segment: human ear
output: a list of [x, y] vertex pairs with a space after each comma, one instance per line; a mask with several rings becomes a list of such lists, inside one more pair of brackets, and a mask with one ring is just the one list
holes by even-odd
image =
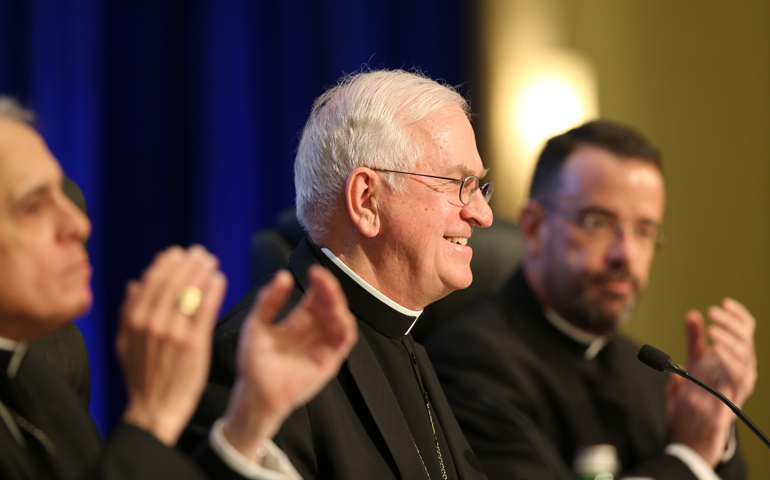
[[359, 167], [351, 172], [346, 183], [346, 205], [351, 219], [361, 234], [368, 238], [373, 238], [380, 232], [380, 219], [377, 204], [378, 195], [383, 186], [381, 181], [374, 171], [365, 167]]
[[544, 208], [536, 200], [529, 199], [522, 209], [518, 224], [520, 230], [522, 235], [528, 256], [539, 256], [542, 249], [546, 227], [544, 222], [545, 212]]

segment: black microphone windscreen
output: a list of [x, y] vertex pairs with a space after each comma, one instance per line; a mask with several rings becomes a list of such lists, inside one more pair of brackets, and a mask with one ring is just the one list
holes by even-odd
[[645, 364], [654, 369], [661, 371], [666, 371], [666, 368], [671, 360], [670, 356], [664, 352], [650, 345], [646, 344], [641, 347], [641, 348], [638, 354], [638, 359]]

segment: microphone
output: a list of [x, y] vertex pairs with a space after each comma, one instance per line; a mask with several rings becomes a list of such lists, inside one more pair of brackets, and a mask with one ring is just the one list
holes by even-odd
[[[646, 344], [641, 347], [637, 357], [641, 362], [654, 369], [662, 372], [667, 371], [674, 373], [688, 379], [694, 379], [694, 377], [690, 377], [686, 371], [673, 362], [668, 354], [650, 345]], [[708, 390], [712, 388], [705, 384], [701, 385], [699, 379], [696, 383]]]
[[680, 376], [694, 383], [704, 389], [718, 398], [730, 408], [735, 414], [764, 444], [770, 448], [770, 439], [735, 405], [720, 392], [693, 376], [673, 362], [668, 354], [650, 345], [646, 344], [641, 347], [637, 358], [646, 365], [654, 369], [662, 372], [667, 371]]

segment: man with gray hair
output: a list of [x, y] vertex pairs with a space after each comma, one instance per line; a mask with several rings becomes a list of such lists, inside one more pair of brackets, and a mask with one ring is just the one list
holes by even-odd
[[0, 331], [0, 479], [39, 480], [98, 479], [238, 478], [286, 480], [299, 478], [287, 459], [269, 440], [292, 409], [316, 393], [335, 372], [356, 340], [355, 324], [339, 285], [331, 274], [317, 267], [308, 272], [312, 287], [307, 301], [295, 309], [279, 329], [270, 323], [292, 288], [291, 277], [283, 272], [264, 288], [246, 323], [238, 360], [237, 391], [195, 464], [181, 455], [174, 447], [203, 390], [211, 356], [210, 334], [225, 291], [225, 278], [218, 268], [218, 261], [202, 247], [172, 247], [157, 256], [140, 280], [129, 282], [117, 340], [117, 350], [127, 384], [128, 405], [121, 422], [104, 445], [85, 408], [59, 374], [27, 348], [27, 343], [61, 328], [86, 310], [92, 302], [91, 269], [83, 243], [91, 229], [89, 220], [62, 191], [62, 171], [40, 135], [27, 123], [32, 118], [13, 101], [0, 96]]
[[[456, 91], [422, 75], [403, 71], [371, 71], [347, 76], [316, 100], [302, 135], [295, 164], [298, 217], [310, 236], [296, 248], [286, 268], [294, 275], [297, 285], [288, 304], [300, 302], [306, 288], [306, 269], [320, 262], [336, 275], [358, 320], [359, 340], [339, 373], [316, 398], [290, 415], [275, 440], [305, 479], [474, 479], [485, 478], [455, 420], [424, 351], [408, 334], [425, 306], [471, 283], [471, 249], [466, 244], [475, 226], [488, 227], [493, 219], [488, 203], [493, 185], [480, 183], [486, 171], [477, 152], [467, 103]], [[255, 296], [251, 291], [220, 321], [215, 336], [215, 357], [209, 386], [196, 420], [215, 417], [234, 375], [236, 343], [244, 316]]]

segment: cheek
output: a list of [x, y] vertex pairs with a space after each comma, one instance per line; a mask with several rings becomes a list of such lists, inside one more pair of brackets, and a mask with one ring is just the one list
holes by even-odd
[[44, 298], [48, 301], [54, 300], [50, 296], [57, 294], [56, 283], [53, 277], [43, 262], [30, 261], [27, 259], [22, 259], [27, 261], [16, 261], [11, 268], [11, 275], [14, 280], [18, 293], [25, 298], [33, 298], [35, 297]]
[[0, 249], [0, 269], [4, 277], [13, 279], [11, 287], [20, 296], [27, 299], [41, 298], [48, 302], [58, 301], [59, 296], [75, 292], [81, 289], [82, 281], [62, 282], [61, 269], [64, 255], [57, 252], [54, 246], [27, 241], [9, 242], [5, 241]]
[[567, 235], [565, 241], [555, 242], [550, 246], [550, 254], [557, 258], [561, 258], [561, 262], [572, 271], [594, 271], [603, 269], [605, 251], [604, 253], [601, 248], [575, 236]]
[[639, 260], [635, 263], [633, 267], [634, 271], [632, 272], [639, 280], [642, 287], [646, 287], [649, 277], [650, 270], [652, 262], [654, 258], [654, 252], [641, 254]]
[[36, 312], [43, 306], [51, 302], [56, 302], [58, 297], [52, 294], [51, 290], [41, 284], [40, 277], [23, 262], [13, 261], [3, 258], [0, 262], [0, 269], [3, 273], [4, 278], [12, 281], [4, 281], [0, 287], [0, 305], [4, 311], [26, 315], [37, 316]]
[[404, 227], [401, 231], [401, 237], [410, 244], [415, 246], [415, 250], [424, 250], [430, 245], [434, 245], [437, 238], [443, 238], [443, 227], [437, 221], [435, 212], [426, 208], [404, 218]]

